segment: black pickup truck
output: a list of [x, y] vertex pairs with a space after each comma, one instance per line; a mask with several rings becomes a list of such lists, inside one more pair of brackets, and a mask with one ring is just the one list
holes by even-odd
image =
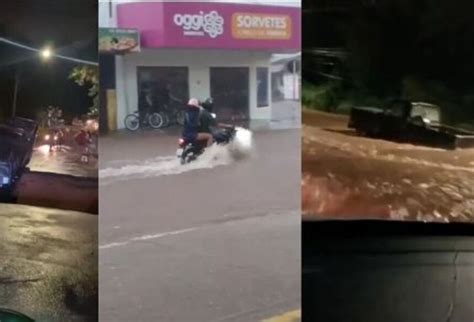
[[412, 102], [404, 100], [391, 100], [383, 108], [365, 107], [352, 107], [348, 127], [354, 129], [360, 134], [376, 138], [380, 138], [410, 143], [444, 148], [446, 149], [467, 148], [474, 147], [474, 132], [441, 124], [440, 121], [440, 108], [432, 104], [420, 102]]
[[0, 197], [8, 196], [11, 192], [17, 180], [25, 169], [31, 159], [38, 129], [38, 125], [35, 121], [23, 118], [13, 118], [4, 124], [0, 124]]

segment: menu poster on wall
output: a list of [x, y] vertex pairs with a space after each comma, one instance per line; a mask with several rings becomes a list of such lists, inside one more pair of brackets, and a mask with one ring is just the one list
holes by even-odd
[[286, 40], [291, 39], [292, 33], [291, 17], [287, 15], [264, 14], [250, 13], [234, 13], [232, 17], [232, 34], [234, 38], [239, 39], [277, 40]]
[[140, 35], [137, 29], [102, 28], [99, 28], [99, 53], [119, 54], [123, 54], [135, 52], [140, 52]]

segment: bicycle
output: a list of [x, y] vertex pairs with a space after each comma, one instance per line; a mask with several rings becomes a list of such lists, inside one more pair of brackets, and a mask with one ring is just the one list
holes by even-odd
[[142, 117], [140, 111], [136, 111], [129, 114], [125, 117], [124, 122], [126, 128], [131, 131], [136, 131], [142, 126], [149, 126], [154, 129], [158, 129], [162, 127], [164, 122], [163, 117], [160, 113], [156, 112], [150, 112], [146, 111]]
[[163, 127], [167, 127], [171, 124], [176, 125], [184, 125], [185, 115], [185, 110], [181, 107], [185, 104], [182, 100], [174, 98], [170, 98], [175, 102], [179, 104], [178, 105], [177, 107], [176, 104], [172, 104], [171, 106], [165, 105], [163, 107], [160, 111], [160, 115], [162, 115], [164, 122]]
[[161, 116], [162, 115], [164, 123], [163, 122], [163, 127], [167, 127], [170, 125], [184, 125], [185, 113], [186, 112], [182, 109], [174, 108], [171, 109], [167, 108], [159, 112]]

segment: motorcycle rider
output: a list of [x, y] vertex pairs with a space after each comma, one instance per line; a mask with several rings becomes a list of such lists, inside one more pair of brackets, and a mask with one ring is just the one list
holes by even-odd
[[199, 105], [199, 100], [195, 98], [191, 98], [188, 103], [185, 113], [185, 120], [182, 134], [184, 139], [190, 142], [199, 141], [206, 141], [206, 146], [209, 147], [213, 141], [213, 137], [211, 133], [207, 132], [200, 132], [201, 128], [201, 115], [203, 108]]
[[48, 129], [52, 129], [54, 125], [55, 113], [54, 109], [52, 106], [48, 106], [47, 110], [46, 121], [46, 125]]
[[82, 151], [80, 162], [83, 163], [87, 163], [89, 162], [90, 150], [90, 145], [92, 142], [92, 136], [90, 132], [86, 129], [84, 128], [85, 129], [81, 129], [79, 133], [75, 136], [75, 140], [77, 144], [81, 147]]
[[[215, 138], [220, 136], [224, 134], [219, 130], [223, 128], [232, 129], [235, 127], [233, 125], [221, 123], [218, 123], [215, 118], [211, 113], [212, 112], [203, 107], [205, 104], [200, 104], [201, 109], [200, 118], [200, 132], [209, 133]], [[211, 108], [211, 106], [207, 104], [208, 108]]]

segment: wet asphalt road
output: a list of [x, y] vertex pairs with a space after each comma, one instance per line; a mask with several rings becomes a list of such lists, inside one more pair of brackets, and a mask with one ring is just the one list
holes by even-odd
[[474, 149], [446, 150], [360, 137], [347, 128], [348, 117], [308, 111], [303, 114], [303, 210], [309, 216], [316, 216], [322, 218], [372, 218], [404, 220], [451, 222], [474, 222]]
[[105, 321], [256, 321], [300, 308], [300, 219], [300, 129], [258, 131], [254, 135], [256, 154], [249, 159], [236, 162], [211, 163], [183, 171], [175, 158], [177, 135], [172, 133], [146, 132], [139, 134], [120, 133], [101, 139], [100, 175], [101, 179], [100, 200], [100, 318]]
[[80, 213], [25, 206], [0, 204], [0, 308], [12, 309], [24, 313], [39, 322], [54, 322], [75, 321], [82, 322], [97, 321], [97, 216]]

